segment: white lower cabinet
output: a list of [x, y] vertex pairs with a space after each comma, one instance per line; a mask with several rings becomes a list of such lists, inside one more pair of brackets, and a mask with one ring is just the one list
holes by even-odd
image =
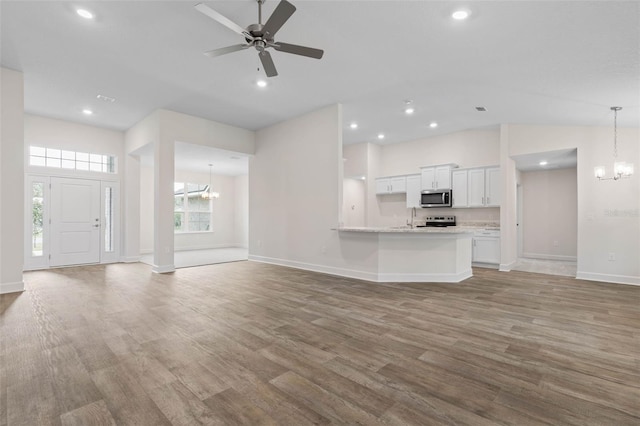
[[472, 242], [472, 263], [499, 265], [500, 261], [500, 231], [494, 230], [481, 230], [475, 232]]

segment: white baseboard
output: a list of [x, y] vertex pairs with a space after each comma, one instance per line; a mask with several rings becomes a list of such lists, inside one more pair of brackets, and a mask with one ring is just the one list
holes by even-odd
[[248, 255], [249, 260], [254, 261], [305, 270], [350, 278], [358, 279], [367, 281], [384, 283], [393, 282], [441, 282], [452, 283], [459, 282], [473, 276], [471, 270], [456, 274], [410, 274], [380, 273], [361, 271], [349, 269], [281, 259], [255, 255]]
[[499, 264], [486, 263], [478, 262], [472, 262], [472, 266], [475, 267], [487, 268], [492, 269], [499, 269]]
[[522, 254], [523, 259], [524, 258], [538, 259], [545, 260], [568, 261], [577, 262], [577, 256], [555, 255], [548, 254], [532, 253], [526, 253], [526, 252]]
[[[193, 246], [175, 247], [174, 252], [186, 251], [201, 250], [215, 249], [232, 248], [242, 248], [246, 249], [249, 247], [238, 244], [219, 244], [217, 245], [197, 246]], [[153, 254], [153, 249], [140, 249], [140, 255]]]
[[445, 274], [441, 273], [431, 274], [409, 274], [387, 273], [379, 273], [377, 282], [414, 282], [437, 283], [458, 283], [473, 276], [472, 269], [456, 274]]
[[302, 262], [280, 259], [255, 255], [249, 255], [248, 259], [252, 261], [271, 264], [288, 267], [322, 273], [370, 281], [376, 281], [377, 277], [377, 273], [373, 273], [342, 268], [330, 267], [322, 265], [313, 264]]
[[127, 263], [135, 263], [140, 261], [140, 256], [128, 256], [126, 257], [121, 257], [120, 262]]
[[175, 265], [171, 264], [172, 265], [160, 265], [162, 266], [154, 265], [152, 267], [152, 272], [155, 273], [170, 273], [175, 272]]
[[635, 285], [640, 286], [640, 277], [636, 276], [629, 276], [619, 275], [605, 274], [589, 272], [578, 271], [576, 274], [576, 279], [605, 282], [610, 283], [631, 285]]
[[0, 285], [0, 294], [5, 294], [18, 292], [22, 292], [26, 289], [24, 289], [24, 284], [23, 280], [18, 282], [2, 283]]
[[514, 260], [514, 261], [507, 263], [501, 263], [499, 266], [498, 270], [501, 272], [507, 272], [511, 271], [514, 266], [516, 265], [517, 261], [518, 260]]

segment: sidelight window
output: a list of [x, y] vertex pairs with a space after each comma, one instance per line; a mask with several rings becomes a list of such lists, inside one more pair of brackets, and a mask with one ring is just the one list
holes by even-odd
[[31, 250], [32, 256], [37, 257], [43, 256], [44, 232], [44, 221], [43, 217], [44, 213], [44, 182], [32, 182], [31, 201], [31, 215], [32, 219], [31, 234]]

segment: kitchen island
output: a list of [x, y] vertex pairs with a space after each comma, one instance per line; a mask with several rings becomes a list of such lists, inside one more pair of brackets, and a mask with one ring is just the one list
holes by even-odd
[[473, 229], [453, 226], [451, 227], [429, 227], [421, 228], [399, 227], [381, 228], [363, 227], [342, 227], [337, 229], [341, 242], [348, 246], [357, 245], [370, 254], [367, 264], [366, 270], [362, 270], [362, 277], [368, 280], [378, 282], [459, 282], [472, 276], [472, 245]]

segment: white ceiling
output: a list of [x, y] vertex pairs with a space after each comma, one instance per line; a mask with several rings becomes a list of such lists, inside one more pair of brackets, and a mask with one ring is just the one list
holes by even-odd
[[[175, 142], [174, 153], [174, 169], [177, 170], [201, 173], [209, 173], [209, 163], [212, 167], [211, 172], [216, 175], [238, 176], [248, 174], [248, 168], [249, 156], [245, 154], [234, 152], [198, 145], [181, 142]], [[153, 147], [150, 143], [137, 150], [134, 154], [138, 155], [142, 166], [147, 167], [152, 167], [154, 163]]]
[[[624, 106], [618, 117], [620, 127], [640, 126], [640, 3], [636, 1], [319, 1], [291, 0], [298, 9], [277, 35], [275, 40], [321, 48], [326, 52], [321, 61], [272, 51], [279, 74], [264, 91], [254, 87], [259, 63], [256, 51], [246, 50], [211, 59], [201, 52], [242, 42], [238, 35], [192, 8], [199, 1], [5, 1], [0, 2], [2, 66], [23, 71], [25, 80], [25, 110], [30, 113], [125, 130], [159, 107], [256, 130], [336, 102], [344, 104], [344, 143], [375, 142], [378, 131], [386, 133], [385, 144], [475, 128], [495, 127], [501, 123], [517, 123], [612, 126], [611, 105]], [[257, 4], [253, 1], [207, 1], [208, 5], [243, 26], [257, 22]], [[454, 22], [449, 15], [456, 5], [465, 5], [473, 14], [466, 22]], [[97, 14], [94, 21], [85, 21], [74, 13], [79, 4]], [[412, 100], [417, 112], [412, 116], [403, 115], [404, 100]], [[267, 0], [262, 16], [268, 17], [278, 1]], [[118, 99], [113, 104], [95, 99], [98, 93]], [[80, 111], [89, 106], [96, 114], [85, 118]], [[353, 131], [347, 127], [351, 121], [357, 121], [360, 129]], [[428, 127], [431, 120], [440, 123], [436, 130]], [[475, 106], [485, 106], [488, 112], [476, 112]]]
[[[521, 171], [538, 171], [554, 169], [571, 168], [577, 167], [577, 149], [569, 149], [567, 150], [560, 150], [536, 153], [517, 155], [512, 157], [516, 164], [516, 168]], [[543, 165], [539, 163], [543, 161], [547, 163]]]

